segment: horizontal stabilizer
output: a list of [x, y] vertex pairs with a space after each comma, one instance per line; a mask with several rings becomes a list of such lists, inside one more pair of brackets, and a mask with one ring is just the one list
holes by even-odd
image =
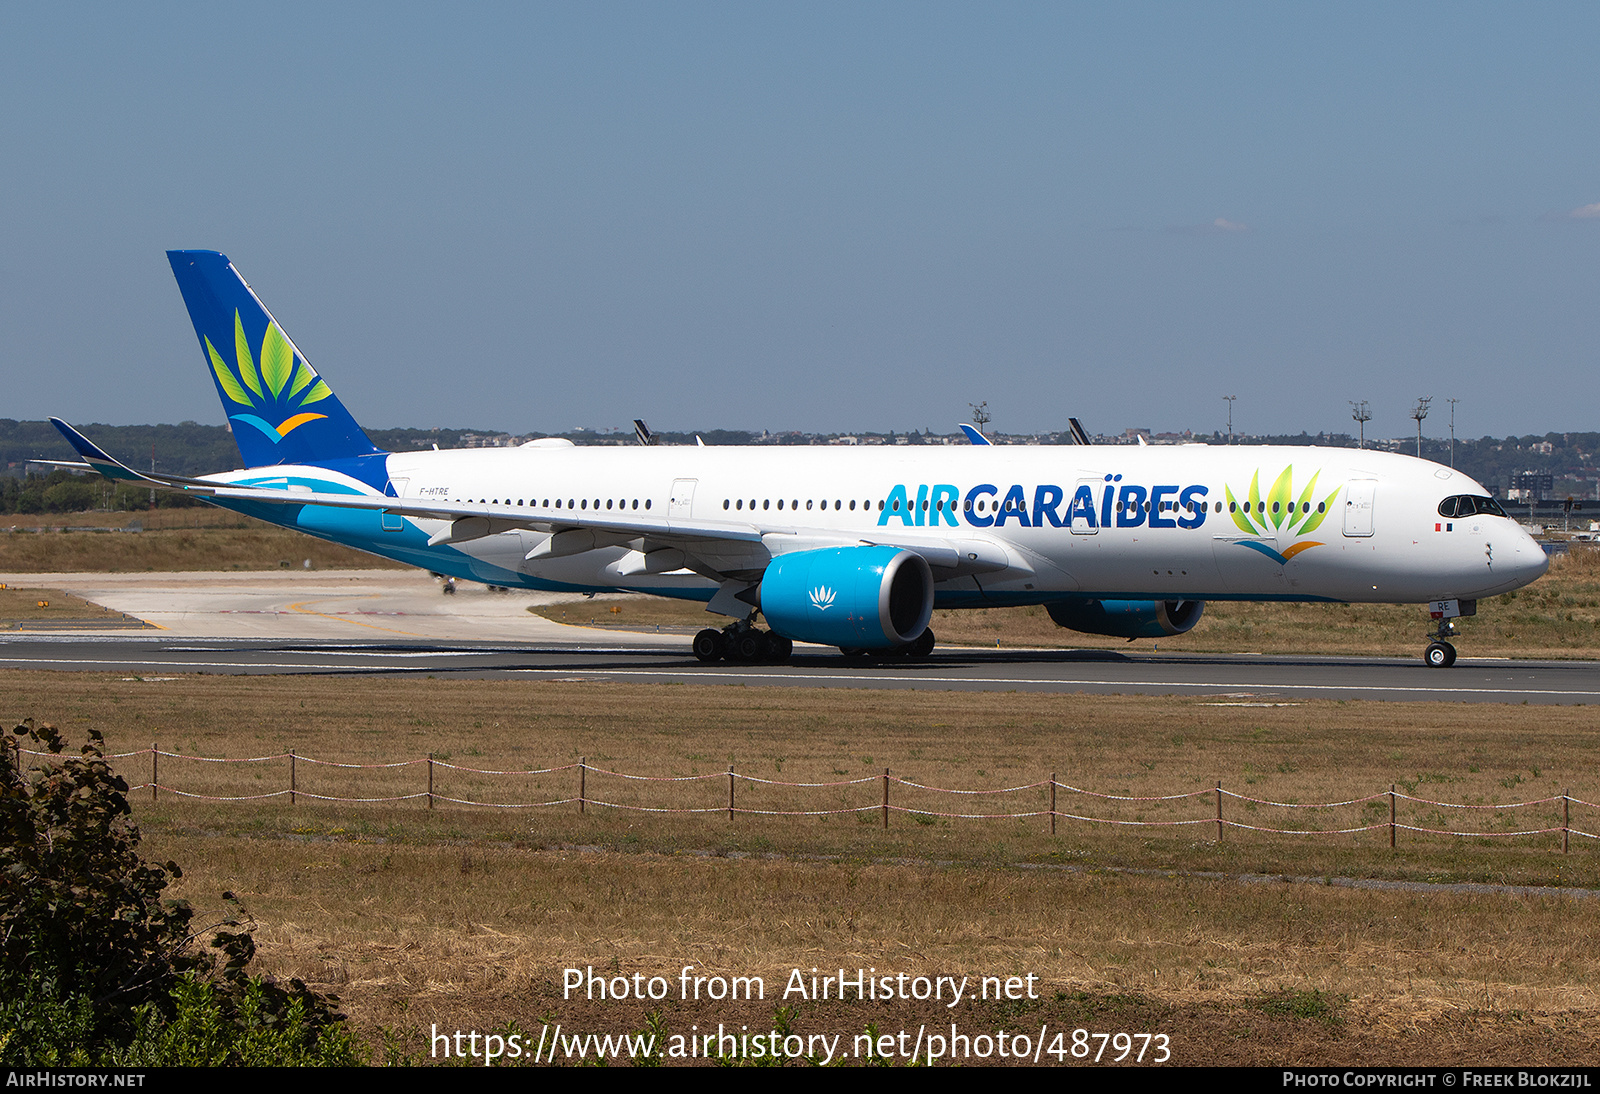
[[151, 480], [129, 468], [109, 455], [63, 420], [52, 417], [50, 421], [72, 446], [89, 466], [106, 478], [119, 481], [132, 481], [147, 482]]

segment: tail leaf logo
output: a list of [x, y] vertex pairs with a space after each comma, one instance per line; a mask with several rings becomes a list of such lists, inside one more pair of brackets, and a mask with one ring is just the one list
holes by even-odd
[[230, 367], [207, 336], [204, 341], [214, 375], [221, 390], [231, 402], [247, 409], [248, 413], [229, 413], [229, 419], [253, 426], [275, 444], [300, 426], [328, 415], [303, 409], [332, 395], [331, 390], [293, 348], [274, 321], [269, 323], [257, 352], [253, 353], [236, 309], [234, 329], [235, 365]]
[[[1309, 535], [1320, 525], [1331, 510], [1331, 504], [1339, 492], [1338, 487], [1318, 503], [1313, 504], [1319, 471], [1313, 475], [1298, 497], [1294, 496], [1291, 465], [1283, 470], [1263, 498], [1259, 488], [1260, 470], [1252, 476], [1248, 494], [1242, 502], [1236, 498], [1230, 486], [1225, 488], [1230, 515], [1238, 528], [1248, 534], [1281, 540], [1284, 536], [1297, 537]], [[1281, 552], [1258, 540], [1240, 540], [1238, 545], [1256, 551], [1283, 564], [1305, 550], [1324, 544], [1319, 541], [1300, 540]]]

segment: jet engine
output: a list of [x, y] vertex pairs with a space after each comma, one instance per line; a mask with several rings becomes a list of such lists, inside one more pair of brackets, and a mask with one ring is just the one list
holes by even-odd
[[772, 630], [789, 639], [860, 649], [887, 649], [912, 643], [929, 627], [933, 604], [933, 578], [928, 562], [917, 553], [889, 546], [859, 546], [808, 550], [777, 556], [765, 570], [759, 592], [761, 610]]
[[1058, 626], [1085, 633], [1128, 638], [1157, 638], [1185, 633], [1198, 624], [1205, 602], [1196, 600], [1150, 601], [1100, 600], [1089, 598], [1074, 598], [1050, 603], [1046, 607], [1051, 618]]

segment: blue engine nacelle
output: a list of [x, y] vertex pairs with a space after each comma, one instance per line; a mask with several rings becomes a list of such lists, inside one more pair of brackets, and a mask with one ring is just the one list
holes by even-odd
[[1047, 607], [1049, 615], [1058, 626], [1085, 633], [1130, 638], [1157, 638], [1185, 633], [1198, 624], [1205, 602], [1196, 600], [1162, 601], [1125, 601], [1076, 598], [1049, 603]]
[[850, 648], [883, 649], [904, 645], [919, 638], [930, 622], [933, 603], [933, 577], [928, 563], [919, 554], [890, 546], [859, 546], [802, 551], [778, 556], [767, 567], [760, 586], [760, 608], [772, 630], [789, 639]]

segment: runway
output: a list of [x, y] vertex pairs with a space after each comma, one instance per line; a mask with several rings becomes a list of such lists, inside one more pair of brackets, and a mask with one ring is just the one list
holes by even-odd
[[403, 674], [457, 678], [500, 678], [927, 690], [963, 690], [1204, 696], [1227, 704], [1342, 699], [1566, 704], [1600, 703], [1600, 663], [1529, 661], [1463, 658], [1450, 670], [1429, 669], [1418, 659], [1182, 654], [1096, 650], [1008, 650], [940, 648], [927, 661], [875, 660], [849, 662], [831, 648], [799, 645], [790, 665], [702, 665], [689, 653], [689, 635], [622, 632], [557, 624], [526, 612], [538, 595], [467, 590], [446, 598], [426, 574], [403, 571], [348, 571], [328, 573], [72, 575], [0, 575], [0, 581], [65, 590], [155, 624], [155, 630], [0, 634], [0, 668], [116, 672], [145, 677], [182, 673], [259, 674]]

